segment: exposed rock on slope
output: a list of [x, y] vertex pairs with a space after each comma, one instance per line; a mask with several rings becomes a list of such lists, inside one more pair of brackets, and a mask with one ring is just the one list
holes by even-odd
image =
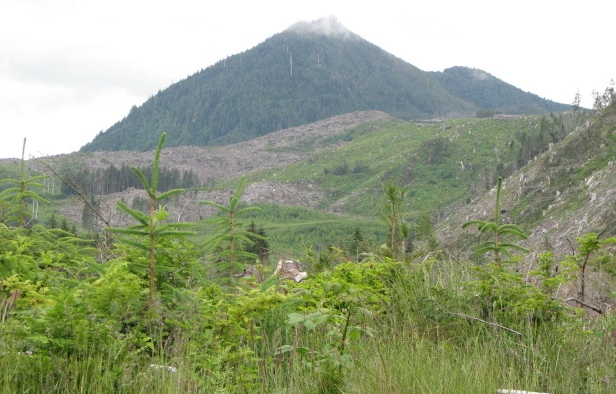
[[[553, 252], [555, 262], [563, 261], [566, 255], [580, 255], [576, 238], [589, 233], [600, 234], [600, 239], [616, 236], [616, 127], [616, 105], [612, 105], [590, 123], [578, 128], [559, 144], [552, 145], [549, 150], [538, 156], [530, 163], [504, 181], [501, 196], [501, 223], [516, 223], [530, 236], [523, 242], [518, 242], [532, 251], [516, 268], [525, 272], [536, 266], [538, 253]], [[495, 189], [462, 208], [441, 222], [437, 233], [445, 246], [467, 257], [471, 250], [470, 245], [477, 242], [479, 234], [472, 227], [462, 231], [461, 225], [469, 220], [478, 219], [490, 221], [493, 217], [495, 202]], [[585, 271], [586, 302], [598, 311], [613, 308], [616, 303], [613, 296], [614, 277], [607, 270], [594, 267]], [[574, 302], [578, 284], [574, 282], [559, 289], [559, 296]], [[608, 255], [616, 255], [616, 247], [612, 243], [607, 250]], [[613, 264], [613, 259], [605, 263]]]
[[[341, 134], [349, 129], [370, 121], [393, 119], [390, 115], [377, 111], [362, 111], [337, 116], [317, 122], [271, 133], [255, 139], [226, 146], [205, 148], [192, 146], [185, 146], [164, 148], [161, 157], [161, 166], [195, 171], [201, 182], [205, 182], [211, 179], [224, 179], [237, 177], [246, 173], [269, 168], [283, 166], [298, 162], [327, 147], [323, 141]], [[131, 166], [144, 167], [151, 165], [153, 152], [116, 151], [118, 152], [95, 152], [78, 155], [81, 164], [89, 168], [107, 167], [111, 165], [120, 166], [124, 163]]]
[[[160, 162], [161, 167], [176, 168], [180, 170], [194, 170], [201, 183], [230, 179], [260, 170], [286, 166], [303, 160], [323, 150], [333, 146], [331, 140], [336, 145], [345, 144], [344, 140], [335, 138], [348, 130], [368, 122], [383, 120], [394, 120], [391, 116], [379, 111], [365, 111], [340, 115], [318, 122], [268, 134], [256, 139], [222, 147], [203, 148], [190, 146], [167, 148], [162, 150]], [[323, 197], [320, 193], [302, 182], [281, 183], [268, 181], [251, 183], [244, 192], [243, 198], [247, 203], [268, 202], [284, 205], [315, 208]], [[126, 165], [140, 167], [146, 167], [151, 165], [154, 154], [149, 152], [118, 151], [120, 152], [96, 152], [69, 156], [65, 155], [43, 160], [61, 162], [65, 160], [77, 160], [80, 166], [92, 169]], [[196, 203], [202, 200], [211, 200], [226, 204], [232, 192], [212, 192], [198, 191], [180, 196], [168, 207], [173, 220], [190, 221], [197, 221], [212, 214], [212, 208]], [[143, 190], [130, 189], [102, 197], [101, 208], [113, 225], [126, 225], [126, 218], [115, 209], [117, 201], [123, 201], [130, 206], [137, 197], [143, 199], [147, 197]], [[78, 200], [69, 200], [59, 208], [62, 214], [80, 224], [82, 202]]]
[[[604, 237], [616, 235], [616, 147], [616, 106], [611, 106], [595, 121], [578, 128], [559, 144], [551, 145], [549, 150], [538, 156], [530, 163], [504, 181], [502, 193], [501, 206], [503, 210], [502, 221], [518, 224], [529, 233], [528, 245], [534, 250], [540, 251], [552, 248], [557, 256], [571, 253], [576, 237], [590, 232], [603, 233]], [[446, 245], [462, 245], [469, 231], [459, 229], [461, 224], [470, 219], [490, 220], [493, 215], [495, 196], [493, 190], [449, 217], [441, 224], [439, 232]]]

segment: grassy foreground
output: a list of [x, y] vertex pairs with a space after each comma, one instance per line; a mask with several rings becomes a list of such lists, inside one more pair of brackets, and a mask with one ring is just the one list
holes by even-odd
[[[558, 262], [550, 252], [537, 255], [532, 270], [521, 267], [522, 256], [510, 255], [512, 250], [531, 253], [506, 238], [526, 236], [512, 224], [499, 224], [500, 178], [493, 222], [471, 221], [489, 240], [478, 244], [483, 252], [477, 264], [459, 260], [435, 248], [432, 238], [409, 255], [397, 233], [402, 196], [393, 186], [388, 211], [391, 243], [361, 253], [347, 253], [339, 247], [329, 248], [326, 258], [307, 252], [308, 279], [299, 283], [274, 276], [273, 267], [260, 263], [244, 248], [251, 235], [237, 218], [258, 208], [239, 204], [246, 183], [239, 184], [228, 206], [206, 201], [224, 214], [213, 219], [211, 235], [202, 245], [191, 242], [193, 223], [167, 223], [168, 213], [160, 201], [183, 190], [175, 189], [160, 193], [157, 189], [158, 161], [165, 134], [155, 155], [151, 181], [135, 168], [150, 198], [149, 212], [140, 212], [120, 202], [118, 208], [135, 219], [136, 226], [107, 229], [115, 237], [88, 240], [62, 229], [44, 227], [28, 219], [29, 202], [46, 200], [31, 191], [41, 177], [25, 178], [22, 161], [20, 179], [2, 181], [14, 185], [0, 194], [5, 215], [0, 224], [0, 392], [10, 393], [493, 393], [502, 388], [554, 393], [616, 393], [616, 315], [608, 308], [599, 309], [585, 302], [585, 280], [591, 267], [600, 273], [613, 258], [606, 249], [616, 238], [601, 239], [592, 232], [576, 239], [578, 252]], [[577, 295], [577, 302], [588, 310], [577, 309], [556, 296], [563, 292]], [[244, 278], [248, 266], [257, 270]], [[349, 262], [348, 255], [361, 258]]]
[[135, 323], [140, 329], [125, 327], [116, 332], [110, 320], [90, 324], [86, 321], [97, 319], [95, 315], [81, 316], [69, 299], [61, 308], [57, 304], [47, 312], [46, 327], [37, 327], [33, 322], [38, 316], [9, 316], [0, 327], [0, 370], [0, 391], [8, 393], [315, 393], [493, 393], [501, 387], [555, 393], [616, 393], [616, 354], [612, 336], [616, 326], [616, 318], [611, 314], [588, 320], [575, 310], [564, 310], [554, 321], [508, 320], [511, 331], [496, 325], [495, 319], [477, 317], [479, 304], [468, 295], [474, 279], [473, 269], [451, 260], [429, 260], [412, 264], [383, 261], [341, 264], [332, 271], [323, 272], [300, 284], [280, 284], [268, 289], [240, 286], [230, 293], [214, 285], [184, 294], [187, 305], [173, 312], [160, 305], [158, 312], [167, 316], [140, 316], [150, 321]]

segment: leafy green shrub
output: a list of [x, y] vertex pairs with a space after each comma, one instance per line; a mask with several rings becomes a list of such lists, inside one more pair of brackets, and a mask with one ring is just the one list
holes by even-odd
[[331, 270], [320, 273], [306, 281], [291, 285], [289, 289], [294, 296], [288, 301], [297, 305], [297, 311], [288, 314], [288, 325], [292, 327], [295, 335], [291, 342], [279, 347], [276, 354], [281, 358], [287, 358], [287, 363], [292, 365], [294, 361], [300, 362], [303, 370], [310, 374], [314, 375], [321, 392], [339, 392], [345, 370], [353, 367], [353, 358], [348, 349], [360, 341], [362, 337], [373, 335], [372, 321], [375, 315], [385, 310], [385, 306], [389, 301], [389, 284], [393, 279], [399, 264], [391, 261], [378, 262], [373, 261], [362, 263], [342, 263]]

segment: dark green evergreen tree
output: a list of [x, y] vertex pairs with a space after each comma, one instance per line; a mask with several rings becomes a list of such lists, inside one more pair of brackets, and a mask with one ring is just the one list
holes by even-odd
[[365, 252], [364, 247], [364, 239], [360, 228], [356, 228], [353, 233], [350, 244], [349, 243], [349, 248], [348, 252], [352, 255], [355, 261], [360, 261], [360, 257], [361, 253]]
[[415, 233], [417, 241], [422, 241], [426, 243], [428, 251], [433, 251], [438, 247], [439, 243], [436, 237], [436, 232], [433, 224], [430, 218], [429, 214], [424, 212], [419, 218], [416, 223], [415, 228]]
[[25, 154], [26, 140], [24, 137], [20, 166], [19, 179], [4, 179], [0, 180], [0, 184], [13, 184], [14, 186], [7, 188], [0, 193], [0, 202], [9, 202], [8, 211], [3, 217], [3, 221], [7, 224], [16, 225], [20, 227], [32, 226], [33, 222], [29, 208], [29, 201], [37, 204], [41, 202], [49, 204], [49, 202], [31, 189], [36, 188], [44, 188], [43, 184], [39, 183], [40, 180], [49, 178], [45, 175], [26, 177], [25, 162]]
[[150, 168], [150, 179], [148, 180], [144, 172], [135, 167], [131, 168], [140, 180], [149, 197], [149, 211], [144, 213], [129, 207], [120, 200], [117, 205], [119, 209], [128, 214], [139, 223], [125, 228], [108, 228], [109, 231], [131, 237], [138, 237], [137, 241], [130, 238], [120, 239], [125, 243], [136, 247], [146, 252], [149, 270], [148, 274], [150, 286], [150, 301], [154, 301], [156, 296], [157, 272], [157, 243], [161, 238], [168, 237], [181, 238], [194, 233], [182, 229], [192, 226], [192, 223], [163, 223], [168, 215], [165, 206], [160, 206], [161, 202], [171, 196], [183, 193], [183, 189], [174, 189], [161, 193], [158, 189], [160, 156], [167, 134], [163, 132], [155, 153], [153, 164]]
[[257, 254], [249, 252], [244, 249], [244, 245], [252, 242], [250, 238], [251, 233], [247, 230], [246, 226], [241, 220], [241, 216], [249, 211], [260, 210], [259, 207], [243, 205], [240, 200], [248, 183], [246, 179], [241, 179], [237, 184], [235, 192], [229, 200], [229, 204], [225, 205], [212, 201], [206, 200], [199, 203], [212, 206], [218, 210], [220, 214], [208, 220], [217, 227], [217, 231], [209, 238], [206, 244], [206, 248], [210, 250], [219, 267], [227, 271], [230, 283], [233, 284], [235, 275], [241, 267], [241, 262], [250, 259], [253, 261], [257, 259]]
[[386, 223], [389, 228], [389, 235], [388, 244], [392, 254], [392, 258], [396, 259], [407, 249], [401, 247], [409, 234], [409, 229], [403, 217], [403, 203], [408, 190], [395, 180], [391, 180], [383, 185], [383, 190], [385, 194], [385, 201], [381, 207], [381, 218]]
[[58, 224], [57, 219], [55, 215], [55, 213], [53, 213], [50, 218], [48, 224], [49, 228], [53, 229], [58, 227]]
[[269, 243], [267, 240], [267, 235], [264, 228], [261, 226], [257, 227], [253, 219], [247, 229], [247, 236], [250, 242], [245, 242], [244, 248], [247, 252], [252, 253], [257, 256], [258, 260], [263, 264], [267, 264], [269, 260], [270, 248]]

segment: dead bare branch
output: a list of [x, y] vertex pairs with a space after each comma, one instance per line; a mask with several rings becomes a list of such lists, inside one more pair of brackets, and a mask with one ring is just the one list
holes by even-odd
[[[87, 194], [78, 183], [69, 174], [65, 173], [61, 173], [54, 168], [51, 164], [45, 161], [41, 158], [33, 158], [36, 162], [41, 164], [62, 182], [72, 189], [87, 206], [95, 215], [99, 219], [104, 223], [106, 227], [112, 227], [109, 220], [104, 217], [100, 210], [95, 207], [92, 203]], [[57, 163], [52, 163], [56, 164], [57, 167]]]
[[587, 303], [583, 301], [576, 298], [571, 297], [566, 299], [566, 302], [574, 301], [583, 306], [596, 312], [600, 314], [604, 314], [603, 310], [602, 310]]

